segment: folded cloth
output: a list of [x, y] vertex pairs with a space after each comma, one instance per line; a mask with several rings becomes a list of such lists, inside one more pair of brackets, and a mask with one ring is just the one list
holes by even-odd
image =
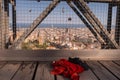
[[79, 58], [69, 58], [69, 60], [68, 61], [72, 63], [77, 64], [83, 67], [85, 69], [83, 70], [88, 70], [89, 68], [89, 67], [86, 63], [82, 62]]
[[84, 70], [84, 68], [77, 64], [72, 63], [68, 61], [65, 59], [61, 59], [58, 61], [56, 61], [52, 63], [52, 65], [54, 68], [51, 72], [51, 74], [58, 75], [60, 74], [64, 76], [65, 77], [70, 78], [72, 80], [79, 80], [79, 73], [83, 72]]

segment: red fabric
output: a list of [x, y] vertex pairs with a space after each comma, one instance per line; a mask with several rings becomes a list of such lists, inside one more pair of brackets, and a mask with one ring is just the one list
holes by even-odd
[[72, 63], [64, 59], [60, 59], [62, 60], [56, 61], [52, 64], [54, 68], [51, 72], [51, 74], [58, 75], [60, 74], [66, 77], [71, 79], [72, 80], [79, 80], [79, 75], [78, 74], [84, 71], [84, 68], [79, 65], [75, 64]]

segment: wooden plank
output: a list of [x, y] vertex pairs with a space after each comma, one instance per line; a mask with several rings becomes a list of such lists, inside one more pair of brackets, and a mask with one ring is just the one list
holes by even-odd
[[0, 69], [4, 67], [7, 63], [8, 62], [0, 62]]
[[112, 61], [115, 63], [119, 65], [120, 67], [120, 60], [116, 60], [118, 61]]
[[100, 80], [119, 80], [114, 76], [107, 70], [97, 62], [95, 61], [89, 61], [86, 63], [90, 66], [92, 70]]
[[57, 75], [57, 80], [71, 80], [67, 78], [66, 78], [61, 75]]
[[19, 69], [15, 75], [12, 79], [13, 80], [32, 80], [35, 69], [37, 64], [35, 63], [37, 62], [24, 62], [20, 67]]
[[87, 70], [89, 71], [84, 71], [84, 72], [80, 74], [80, 80], [98, 80], [96, 76], [95, 76], [91, 70]]
[[34, 50], [36, 51], [32, 50], [4, 50], [2, 51], [1, 49], [0, 54], [0, 61], [52, 61], [57, 60], [62, 58], [66, 58], [67, 59], [69, 57], [78, 57], [85, 60], [120, 60], [120, 53], [119, 55], [120, 50]]
[[0, 68], [0, 80], [11, 80], [11, 79], [16, 72], [20, 66], [21, 63], [16, 62], [18, 63], [14, 62], [16, 63], [10, 62], [8, 63], [4, 66], [5, 67]]
[[120, 66], [117, 65], [111, 61], [101, 61], [99, 62], [103, 65], [111, 72], [119, 79], [120, 79]]
[[57, 76], [57, 80], [69, 80], [69, 79], [59, 75]]
[[52, 71], [51, 63], [49, 62], [40, 62], [38, 66], [35, 78], [35, 80], [54, 80], [54, 75], [50, 74], [51, 69]]

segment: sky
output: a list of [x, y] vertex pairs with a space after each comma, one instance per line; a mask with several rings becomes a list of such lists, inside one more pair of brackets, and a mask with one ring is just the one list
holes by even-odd
[[[21, 0], [16, 0], [17, 2], [16, 1], [17, 5], [16, 9], [17, 11], [17, 23], [32, 23], [34, 19], [35, 20], [38, 17], [43, 10], [49, 5], [50, 1], [43, 1], [39, 2], [35, 1]], [[66, 2], [60, 2], [57, 6], [46, 18], [42, 23], [47, 24], [83, 24], [81, 20], [79, 18], [67, 4]], [[88, 5], [90, 8], [102, 23], [104, 25], [106, 25], [107, 21], [107, 14], [108, 8], [108, 4], [102, 3], [89, 3]], [[115, 23], [115, 19], [116, 13], [115, 15], [116, 10], [114, 7], [113, 12], [113, 26]], [[11, 12], [13, 10], [10, 10], [10, 17], [11, 17], [12, 17]], [[68, 20], [68, 18], [71, 18], [71, 21]], [[12, 21], [11, 18], [10, 19], [10, 23]], [[12, 9], [11, 6], [10, 9]]]

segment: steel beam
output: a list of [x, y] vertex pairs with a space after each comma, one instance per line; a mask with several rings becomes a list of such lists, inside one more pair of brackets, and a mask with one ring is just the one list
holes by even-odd
[[110, 34], [111, 33], [111, 29], [112, 21], [112, 7], [113, 7], [112, 3], [109, 3], [108, 8], [108, 15], [107, 26], [107, 30]]
[[16, 31], [16, 0], [13, 0], [12, 9], [12, 21], [13, 33], [13, 40], [17, 39], [16, 38], [16, 34], [17, 36]]
[[8, 7], [9, 9], [8, 5], [8, 1], [4, 0], [0, 0], [0, 49], [5, 49], [6, 41], [7, 43], [8, 31], [8, 20], [9, 22], [8, 17], [8, 9], [9, 11]]
[[92, 28], [88, 21], [84, 18], [80, 12], [76, 9], [72, 3], [67, 1], [68, 4], [71, 8], [82, 21], [91, 32], [94, 36], [101, 44], [105, 44], [105, 42], [104, 41], [96, 31], [94, 28]]
[[8, 41], [9, 35], [8, 37], [9, 31], [9, 0], [4, 0], [4, 18], [5, 22], [4, 20], [5, 28], [5, 33], [4, 31], [5, 35], [4, 34], [5, 41], [5, 47], [6, 49], [8, 45], [6, 43], [8, 43]]
[[3, 37], [3, 29], [2, 28], [4, 20], [3, 19], [3, 2], [4, 1], [0, 0], [0, 49], [1, 49], [5, 48], [3, 46], [3, 40], [4, 42]]
[[[103, 35], [101, 33], [100, 29], [99, 29], [94, 21], [90, 16], [89, 14], [85, 13], [84, 9], [78, 5], [80, 4], [78, 3], [75, 1], [74, 0], [74, 5], [75, 3], [76, 7], [78, 7], [78, 8], [81, 12], [83, 15], [84, 17], [85, 15], [85, 17], [89, 22], [93, 28], [102, 38], [103, 39], [102, 35], [103, 37]], [[105, 42], [104, 44], [106, 44]], [[103, 44], [102, 43], [102, 45], [103, 45]]]
[[[115, 40], [112, 40], [111, 37], [107, 31], [103, 26], [100, 21], [98, 20], [98, 18], [93, 14], [93, 12], [90, 10], [90, 8], [87, 6], [87, 4], [84, 2], [84, 0], [73, 1], [77, 7], [91, 24], [93, 26], [93, 28], [95, 28], [96, 30], [101, 35], [101, 37], [106, 37], [106, 39], [108, 39], [109, 43], [113, 46], [113, 48], [120, 48], [118, 45]], [[102, 35], [101, 34], [102, 34]], [[104, 39], [104, 38], [103, 39]], [[105, 40], [104, 41], [105, 41]]]
[[12, 44], [11, 48], [13, 48], [13, 49], [18, 47], [25, 39], [29, 36], [40, 23], [45, 19], [56, 6], [60, 1], [61, 0], [53, 0], [47, 8], [36, 18], [28, 29], [24, 32], [22, 36], [21, 35], [19, 39], [14, 41], [13, 46]]
[[[107, 26], [107, 30], [110, 34], [111, 33], [112, 21], [112, 13], [113, 3], [109, 3], [108, 8], [108, 13]], [[110, 48], [112, 47], [109, 43], [109, 42], [106, 38], [103, 40], [106, 40], [106, 45], [101, 45], [102, 50], [103, 49]]]
[[117, 7], [117, 12], [116, 21], [115, 34], [115, 39], [119, 46], [120, 44], [120, 3]]
[[[85, 0], [83, 1], [89, 2], [93, 2], [106, 3], [114, 3], [112, 2], [116, 3], [120, 3], [120, 0]], [[38, 0], [41, 1], [53, 1], [51, 0]], [[33, 1], [39, 1], [37, 0], [30, 0]], [[66, 0], [60, 0], [63, 1], [68, 1]]]
[[8, 32], [9, 26], [8, 28], [9, 22], [9, 16], [8, 18], [9, 14], [9, 1], [7, 0], [0, 0], [0, 49], [5, 49], [8, 37]]
[[84, 0], [87, 2], [98, 2], [101, 3], [99, 2], [104, 3], [120, 3], [120, 0]]
[[[109, 3], [108, 6], [108, 12], [107, 25], [107, 30], [110, 34], [111, 33], [111, 29], [112, 25], [111, 27], [112, 23], [112, 13], [113, 3]], [[107, 43], [106, 42], [106, 45], [102, 44], [104, 45], [101, 45], [101, 47], [102, 49], [111, 48], [111, 46], [112, 45], [108, 44], [109, 42], [105, 37], [104, 41], [105, 39]]]

